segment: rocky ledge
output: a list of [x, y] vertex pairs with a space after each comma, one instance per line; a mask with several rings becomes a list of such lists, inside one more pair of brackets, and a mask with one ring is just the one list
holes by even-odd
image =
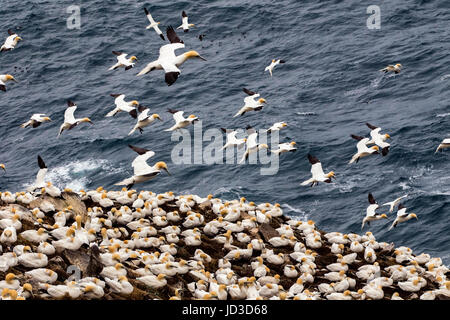
[[318, 229], [313, 221], [299, 221], [285, 216], [279, 204], [256, 204], [245, 199], [226, 201], [209, 196], [204, 198], [194, 195], [176, 195], [171, 192], [160, 194], [134, 190], [108, 191], [101, 189], [77, 192], [67, 189], [62, 191], [50, 184], [37, 193], [1, 193], [0, 210], [0, 288], [2, 300], [21, 299], [173, 299], [283, 299], [306, 300], [329, 299], [339, 300], [390, 299], [450, 299], [449, 271], [440, 258], [432, 258], [427, 254], [415, 255], [409, 247], [394, 247], [393, 243], [378, 242], [369, 231], [362, 235], [333, 232], [327, 233]]

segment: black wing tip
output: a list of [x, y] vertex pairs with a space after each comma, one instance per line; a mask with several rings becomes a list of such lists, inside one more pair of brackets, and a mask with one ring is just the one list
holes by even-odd
[[398, 210], [403, 209], [406, 207], [402, 204], [399, 204], [398, 206]]
[[175, 83], [178, 78], [180, 74], [179, 72], [168, 72], [166, 73], [165, 74], [165, 81], [168, 86], [170, 86]]
[[115, 55], [120, 55], [123, 53], [119, 51], [113, 51], [111, 52]]
[[12, 30], [12, 29], [8, 29], [7, 31], [9, 35], [12, 35], [16, 33]]
[[286, 60], [280, 60], [280, 63], [286, 63]]
[[174, 114], [180, 110], [176, 110], [174, 109], [168, 108], [167, 111], [172, 114]]
[[350, 135], [353, 139], [358, 140], [358, 141], [363, 139], [363, 137], [352, 134]]
[[4, 85], [0, 85], [0, 90], [6, 92], [6, 86]]
[[366, 123], [367, 127], [368, 127], [373, 130], [378, 128], [378, 127], [371, 124], [367, 122]]
[[135, 109], [130, 111], [129, 110], [129, 114], [132, 118], [136, 119], [137, 117], [137, 110]]
[[139, 112], [143, 112], [144, 110], [148, 109], [148, 107], [141, 105], [139, 105], [137, 109]]
[[227, 131], [228, 130], [224, 128], [220, 128], [222, 132], [226, 133]]
[[143, 148], [142, 148], [128, 144], [128, 145], [132, 150], [136, 152], [140, 155], [142, 155], [149, 151], [150, 151], [150, 150]]
[[37, 156], [38, 162], [38, 166], [39, 164], [40, 169], [44, 169], [47, 168], [47, 167], [44, 161], [40, 155]]
[[160, 34], [161, 39], [164, 41], [165, 41], [165, 38], [163, 34]]
[[76, 106], [76, 105], [73, 101], [69, 100], [67, 101], [68, 107]]
[[373, 193], [369, 193], [368, 196], [368, 200], [370, 204], [376, 204], [376, 201], [372, 194]]
[[148, 15], [149, 13], [149, 12], [145, 6], [144, 8], [145, 14]]
[[386, 156], [389, 152], [389, 146], [385, 147], [382, 149], [382, 156]]
[[110, 96], [117, 98], [117, 97], [121, 95], [122, 94], [110, 94]]
[[187, 15], [185, 11], [183, 9], [182, 13], [182, 17], [187, 17]]
[[249, 130], [254, 128], [250, 125], [247, 125], [246, 130]]
[[311, 164], [315, 164], [320, 162], [318, 158], [308, 153], [307, 156], [308, 159]]

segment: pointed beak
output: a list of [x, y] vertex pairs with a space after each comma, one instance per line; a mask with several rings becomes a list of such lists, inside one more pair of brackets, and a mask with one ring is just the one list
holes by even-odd
[[207, 61], [204, 57], [200, 56], [197, 57], [202, 60]]
[[167, 172], [167, 174], [170, 176], [171, 175], [168, 169], [166, 168], [163, 169]]

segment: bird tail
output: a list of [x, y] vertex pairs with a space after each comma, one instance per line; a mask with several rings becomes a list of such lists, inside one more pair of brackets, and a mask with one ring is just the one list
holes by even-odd
[[29, 120], [28, 122], [26, 122], [20, 125], [21, 128], [25, 128], [29, 126], [31, 123]]
[[388, 228], [388, 232], [390, 230], [397, 225], [397, 220], [395, 220], [392, 225]]
[[111, 117], [116, 115], [119, 111], [119, 110], [120, 109], [116, 108], [106, 114], [105, 117]]
[[441, 145], [439, 145], [436, 150], [435, 153], [436, 153], [441, 149]]
[[311, 178], [307, 180], [302, 182], [301, 185], [303, 186], [307, 186], [308, 184], [313, 183], [314, 180]]
[[133, 185], [134, 183], [134, 178], [132, 177], [130, 178], [125, 179], [120, 182], [119, 182], [114, 185], [124, 185], [128, 186], [129, 185]]
[[353, 155], [353, 156], [349, 162], [349, 164], [353, 163], [354, 162], [358, 159], [359, 155], [357, 154]]
[[133, 128], [128, 134], [129, 135], [133, 134], [135, 132], [136, 128], [136, 126], [134, 127]]
[[243, 111], [242, 113], [240, 109], [233, 117], [235, 117], [239, 116], [243, 114]]
[[116, 64], [114, 65], [107, 70], [113, 70], [117, 68], [118, 66], [118, 64]]

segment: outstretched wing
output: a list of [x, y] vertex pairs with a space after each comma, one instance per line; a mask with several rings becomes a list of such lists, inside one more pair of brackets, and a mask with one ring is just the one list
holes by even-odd
[[155, 22], [149, 11], [144, 7], [144, 10], [146, 15], [148, 19], [151, 24], [155, 24]]
[[351, 137], [354, 139], [359, 141], [365, 138], [366, 137], [359, 136], [352, 134], [351, 133]]
[[155, 170], [150, 166], [148, 165], [146, 161], [151, 157], [155, 155], [155, 152], [149, 150], [143, 154], [136, 157], [132, 163], [132, 166], [134, 170], [134, 175], [143, 175], [151, 173], [151, 172]]
[[368, 196], [368, 200], [370, 204], [377, 204], [376, 200], [375, 199], [371, 193], [369, 193]]
[[139, 154], [140, 155], [142, 155], [149, 151], [150, 151], [150, 150], [143, 148], [137, 147], [129, 144], [128, 146], [133, 150]]
[[310, 154], [307, 155], [307, 156], [310, 163], [313, 165], [317, 163], [320, 163], [319, 159], [317, 157], [313, 156]]
[[[69, 106], [66, 110], [64, 114], [64, 122], [70, 123], [74, 123], [75, 121], [74, 113], [77, 108], [77, 106], [75, 105], [71, 106]], [[70, 101], [69, 102], [70, 104]]]
[[370, 123], [367, 122], [366, 125], [372, 130], [376, 129], [379, 127], [370, 124]]
[[168, 26], [166, 29], [167, 38], [168, 38], [171, 43], [184, 43], [177, 35], [173, 27], [172, 26]]
[[247, 95], [252, 96], [256, 94], [256, 92], [254, 92], [245, 88], [243, 88], [243, 90]]

